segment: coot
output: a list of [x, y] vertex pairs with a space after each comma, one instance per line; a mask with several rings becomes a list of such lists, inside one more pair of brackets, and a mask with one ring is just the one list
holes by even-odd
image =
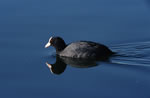
[[96, 43], [97, 42], [85, 41], [80, 41], [74, 42], [70, 44], [66, 45], [65, 41], [60, 37], [50, 37], [49, 41], [48, 42], [45, 46], [45, 48], [50, 47], [48, 46], [53, 46], [56, 50], [56, 54], [62, 57], [80, 58], [83, 59], [98, 59], [107, 58], [113, 54], [114, 54], [109, 48], [102, 44]]

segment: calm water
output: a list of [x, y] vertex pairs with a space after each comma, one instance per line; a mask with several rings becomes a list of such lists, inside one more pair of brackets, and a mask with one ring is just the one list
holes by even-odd
[[[92, 0], [94, 1], [86, 0], [47, 0], [43, 1], [39, 0], [1, 0], [0, 3], [0, 65], [0, 98], [11, 98], [9, 97], [17, 98], [66, 98], [70, 97], [73, 98], [101, 98], [99, 97], [106, 98], [110, 97], [117, 98], [149, 98], [150, 96], [149, 92], [150, 86], [150, 36], [150, 0]], [[79, 40], [89, 40], [105, 44], [120, 55], [110, 58], [110, 62], [96, 62], [97, 66], [86, 68], [78, 68], [79, 66], [68, 64], [70, 65], [65, 66], [64, 71], [59, 75], [52, 73], [46, 65], [45, 63], [53, 64], [57, 61], [54, 48], [44, 49], [44, 46], [47, 42], [50, 36], [62, 36], [67, 43]]]

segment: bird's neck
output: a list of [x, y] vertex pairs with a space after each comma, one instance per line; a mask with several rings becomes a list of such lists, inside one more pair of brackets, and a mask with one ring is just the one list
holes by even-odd
[[64, 43], [62, 43], [60, 44], [56, 46], [55, 47], [57, 55], [58, 54], [65, 49], [67, 45]]

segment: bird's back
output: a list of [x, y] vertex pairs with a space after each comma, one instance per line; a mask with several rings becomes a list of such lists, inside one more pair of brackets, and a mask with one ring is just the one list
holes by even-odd
[[105, 46], [101, 44], [89, 41], [78, 41], [80, 42], [75, 42], [70, 44], [61, 52], [58, 54], [61, 56], [76, 58], [84, 58], [91, 59], [89, 58], [96, 59], [104, 56], [108, 56], [112, 53], [111, 50], [110, 50]]

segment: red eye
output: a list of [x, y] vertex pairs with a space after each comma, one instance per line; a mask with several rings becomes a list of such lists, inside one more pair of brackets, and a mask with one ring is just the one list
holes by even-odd
[[52, 43], [52, 39], [51, 38], [50, 43]]
[[49, 40], [49, 41], [51, 44], [53, 40], [52, 36]]

